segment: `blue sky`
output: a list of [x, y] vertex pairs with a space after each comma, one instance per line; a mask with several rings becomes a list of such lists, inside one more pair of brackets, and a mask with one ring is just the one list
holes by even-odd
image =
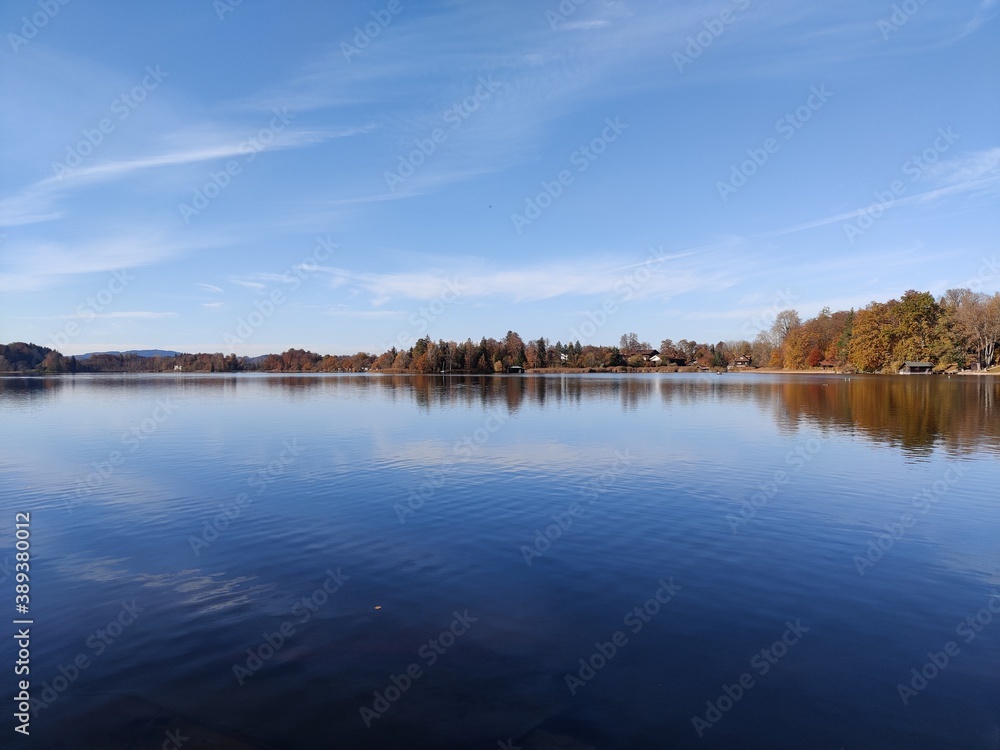
[[343, 2], [198, 0], [162, 4], [63, 0], [10, 0], [0, 13], [0, 341], [25, 340], [71, 352], [152, 347], [254, 355], [298, 346], [327, 354], [382, 350], [423, 336], [461, 340], [516, 330], [524, 337], [614, 344], [626, 330], [657, 344], [663, 338], [715, 341], [752, 337], [780, 309], [793, 306], [804, 316], [895, 297], [908, 289], [999, 288], [1000, 99], [997, 0], [808, 3], [506, 0], [502, 2]]

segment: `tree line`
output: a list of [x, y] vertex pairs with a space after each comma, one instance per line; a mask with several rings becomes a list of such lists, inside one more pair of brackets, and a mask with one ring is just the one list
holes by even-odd
[[740, 358], [748, 358], [751, 366], [795, 370], [822, 366], [864, 372], [896, 372], [904, 361], [930, 362], [936, 370], [983, 369], [993, 366], [1000, 341], [1000, 292], [992, 295], [953, 288], [937, 299], [928, 292], [907, 291], [898, 299], [871, 303], [863, 309], [832, 312], [826, 307], [815, 317], [802, 321], [797, 311], [788, 308], [777, 313], [769, 329], [761, 331], [753, 341], [733, 340], [712, 344], [683, 339], [662, 339], [657, 350], [658, 360], [650, 358], [655, 348], [632, 332], [622, 335], [617, 345], [605, 346], [538, 339], [526, 341], [513, 330], [500, 339], [482, 337], [478, 342], [434, 341], [426, 335], [407, 348], [396, 348], [377, 354], [362, 352], [351, 355], [322, 355], [298, 348], [254, 358], [218, 353], [205, 353], [147, 357], [131, 354], [97, 354], [86, 358], [66, 357], [57, 351], [21, 341], [0, 347], [0, 372], [72, 373], [77, 372], [236, 372], [247, 371], [294, 372], [348, 372], [387, 371], [421, 373], [451, 372], [480, 374], [506, 372], [511, 366], [532, 369], [690, 366], [720, 368], [732, 366]]
[[907, 291], [898, 299], [871, 303], [861, 310], [831, 312], [827, 309], [803, 323], [793, 309], [779, 312], [771, 329], [758, 335], [755, 344], [770, 366], [791, 369], [814, 367], [824, 362], [863, 372], [896, 372], [905, 361], [929, 362], [938, 371], [953, 369], [985, 369], [994, 365], [997, 345], [1000, 340], [1000, 292], [990, 295], [966, 289], [951, 289], [937, 300], [928, 292]]

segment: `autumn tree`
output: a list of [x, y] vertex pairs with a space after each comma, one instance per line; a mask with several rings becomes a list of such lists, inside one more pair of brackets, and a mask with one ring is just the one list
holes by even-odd
[[784, 369], [803, 369], [808, 366], [807, 362], [810, 352], [815, 347], [813, 330], [806, 326], [800, 325], [786, 332], [781, 348]]
[[896, 299], [886, 303], [873, 302], [855, 314], [851, 339], [849, 346], [849, 360], [859, 370], [867, 372], [879, 372], [888, 367], [895, 344], [896, 318], [895, 309], [900, 304]]
[[725, 342], [725, 346], [727, 350], [731, 355], [733, 359], [744, 356], [752, 356], [752, 346], [750, 342], [745, 340], [730, 340]]
[[539, 338], [538, 340], [530, 341], [525, 350], [525, 360], [528, 368], [543, 368], [547, 366], [548, 350], [547, 343], [544, 338]]
[[833, 314], [835, 335], [826, 349], [826, 357], [842, 365], [848, 361], [849, 355], [849, 347], [852, 334], [855, 313], [853, 309], [849, 311], [840, 311]]
[[618, 347], [610, 347], [605, 355], [603, 362], [606, 366], [619, 366], [624, 364], [625, 362], [620, 350]]
[[697, 358], [698, 346], [696, 342], [685, 339], [681, 339], [676, 345], [680, 355], [688, 362], [692, 362]]
[[892, 333], [895, 339], [893, 350], [893, 362], [900, 363], [907, 360], [914, 361], [926, 361], [930, 359], [932, 347], [932, 338], [936, 331], [941, 309], [934, 297], [928, 292], [919, 292], [909, 290], [902, 295], [895, 309], [895, 329]]
[[758, 360], [760, 364], [766, 364], [771, 368], [794, 367], [804, 367], [805, 354], [799, 357], [800, 342], [793, 342], [789, 349], [785, 347], [786, 341], [793, 330], [801, 327], [801, 320], [797, 311], [790, 309], [786, 309], [777, 313], [774, 321], [768, 331], [762, 332], [770, 346], [770, 356], [768, 360]]
[[66, 364], [64, 358], [58, 351], [52, 350], [46, 354], [40, 366], [43, 371], [49, 373], [60, 373], [66, 371]]
[[430, 337], [423, 337], [416, 340], [411, 348], [410, 353], [415, 360], [426, 353], [427, 349], [431, 343]]
[[674, 343], [671, 339], [668, 338], [661, 341], [659, 351], [664, 360], [668, 358], [678, 358], [682, 357]]
[[572, 343], [565, 346], [558, 340], [555, 344], [547, 346], [545, 360], [547, 368], [558, 367], [564, 364], [561, 355], [566, 354], [569, 359], [569, 354], [572, 350]]
[[413, 360], [412, 356], [408, 350], [400, 350], [392, 363], [392, 369], [405, 371], [408, 370]]

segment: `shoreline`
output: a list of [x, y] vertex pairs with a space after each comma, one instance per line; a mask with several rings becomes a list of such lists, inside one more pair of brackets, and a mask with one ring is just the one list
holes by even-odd
[[[843, 370], [751, 368], [730, 369], [714, 368], [705, 370], [689, 367], [640, 368], [624, 366], [597, 368], [527, 368], [521, 373], [498, 372], [482, 373], [459, 371], [421, 373], [407, 370], [387, 369], [359, 371], [323, 371], [303, 370], [291, 371], [273, 370], [239, 371], [233, 372], [198, 370], [176, 371], [133, 371], [119, 370], [83, 371], [75, 373], [43, 373], [32, 371], [0, 371], [0, 377], [11, 376], [51, 376], [117, 374], [148, 375], [226, 375], [251, 374], [286, 375], [323, 375], [327, 374], [440, 376], [444, 375], [466, 376], [555, 375], [604, 374], [718, 374], [735, 375], [746, 374], [830, 376], [896, 376], [900, 373], [867, 373]], [[1000, 370], [994, 371], [958, 371], [929, 373], [923, 374], [930, 376], [972, 376], [999, 377]], [[920, 377], [920, 375], [906, 375], [906, 377]]]

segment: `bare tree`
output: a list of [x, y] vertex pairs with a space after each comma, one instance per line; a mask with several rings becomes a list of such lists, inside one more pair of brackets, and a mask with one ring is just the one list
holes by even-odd
[[801, 320], [796, 310], [788, 309], [778, 312], [770, 330], [772, 344], [779, 348], [784, 342], [790, 331], [801, 325]]
[[621, 336], [619, 348], [622, 353], [633, 353], [642, 348], [642, 344], [639, 340], [637, 335], [634, 331]]
[[754, 365], [766, 367], [769, 366], [775, 348], [772, 343], [770, 336], [762, 330], [757, 336], [751, 345], [750, 356]]
[[945, 299], [955, 301], [952, 312], [956, 330], [969, 348], [974, 350], [981, 366], [987, 367], [991, 366], [1000, 338], [1000, 292], [990, 296], [983, 293], [974, 293], [968, 290], [949, 290]]

